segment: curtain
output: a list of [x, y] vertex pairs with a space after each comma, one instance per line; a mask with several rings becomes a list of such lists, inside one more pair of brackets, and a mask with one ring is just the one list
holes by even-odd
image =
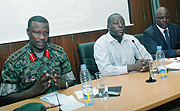
[[159, 0], [152, 0], [153, 5], [152, 9], [153, 7], [154, 16], [156, 16], [156, 10], [160, 7], [160, 3]]
[[150, 0], [151, 7], [152, 17], [153, 23], [155, 23], [154, 17], [156, 16], [156, 10], [160, 7], [160, 3], [159, 0]]

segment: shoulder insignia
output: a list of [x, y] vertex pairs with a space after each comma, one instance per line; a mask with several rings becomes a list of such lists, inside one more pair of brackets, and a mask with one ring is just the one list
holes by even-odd
[[25, 53], [26, 53], [26, 49], [24, 48], [22, 48], [20, 49], [9, 56], [9, 59], [13, 62], [14, 62], [21, 56]]
[[53, 44], [50, 44], [50, 47], [55, 50], [60, 51], [61, 51], [62, 53], [63, 49], [61, 46]]

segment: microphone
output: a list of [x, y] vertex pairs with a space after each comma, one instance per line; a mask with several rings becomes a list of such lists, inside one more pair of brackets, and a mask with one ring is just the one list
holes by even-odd
[[139, 50], [139, 49], [135, 43], [135, 41], [133, 39], [132, 41], [136, 47], [136, 48], [138, 51], [142, 59], [144, 60], [143, 56], [142, 55]]
[[[157, 82], [156, 81], [155, 79], [152, 79], [150, 69], [149, 72], [150, 76], [149, 79], [146, 80], [147, 83]], [[139, 50], [139, 49], [135, 43], [135, 41], [133, 39], [132, 41], [136, 47], [142, 59], [144, 60], [144, 59]], [[148, 64], [150, 67], [149, 57], [148, 59]], [[148, 69], [149, 69], [149, 68], [148, 67]]]

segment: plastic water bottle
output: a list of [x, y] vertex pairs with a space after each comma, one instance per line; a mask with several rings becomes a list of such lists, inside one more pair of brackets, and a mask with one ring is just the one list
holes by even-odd
[[157, 46], [156, 58], [158, 73], [160, 78], [163, 79], [167, 78], [167, 70], [165, 60], [165, 55], [163, 51], [162, 52], [162, 47], [161, 46]]
[[95, 104], [94, 98], [93, 89], [91, 82], [91, 77], [89, 71], [87, 69], [86, 64], [83, 64], [79, 67], [81, 68], [80, 75], [80, 79], [82, 87], [83, 97], [84, 95], [84, 101], [85, 105], [90, 106], [94, 104]]

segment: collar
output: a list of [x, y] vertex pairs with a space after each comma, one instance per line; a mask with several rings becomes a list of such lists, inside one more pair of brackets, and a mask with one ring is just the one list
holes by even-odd
[[[27, 51], [29, 55], [29, 57], [32, 63], [33, 62], [36, 60], [36, 57], [33, 51], [32, 50], [30, 43], [28, 43], [27, 46]], [[49, 45], [47, 45], [47, 47], [45, 49], [44, 55], [49, 58], [50, 56], [50, 54], [48, 48]]]
[[157, 28], [159, 29], [162, 34], [164, 34], [164, 30], [168, 30], [166, 31], [169, 32], [168, 27], [165, 29], [164, 29], [160, 27], [156, 24]]
[[[36, 59], [35, 55], [33, 53], [29, 53], [29, 57], [32, 63], [33, 62], [36, 60]], [[45, 51], [45, 56], [49, 58], [49, 50], [47, 48]]]
[[[113, 42], [114, 41], [118, 42], [116, 39], [111, 36], [110, 32], [108, 32], [107, 35], [108, 35], [109, 43]], [[122, 41], [126, 40], [127, 38], [125, 32], [124, 35], [122, 37]]]

